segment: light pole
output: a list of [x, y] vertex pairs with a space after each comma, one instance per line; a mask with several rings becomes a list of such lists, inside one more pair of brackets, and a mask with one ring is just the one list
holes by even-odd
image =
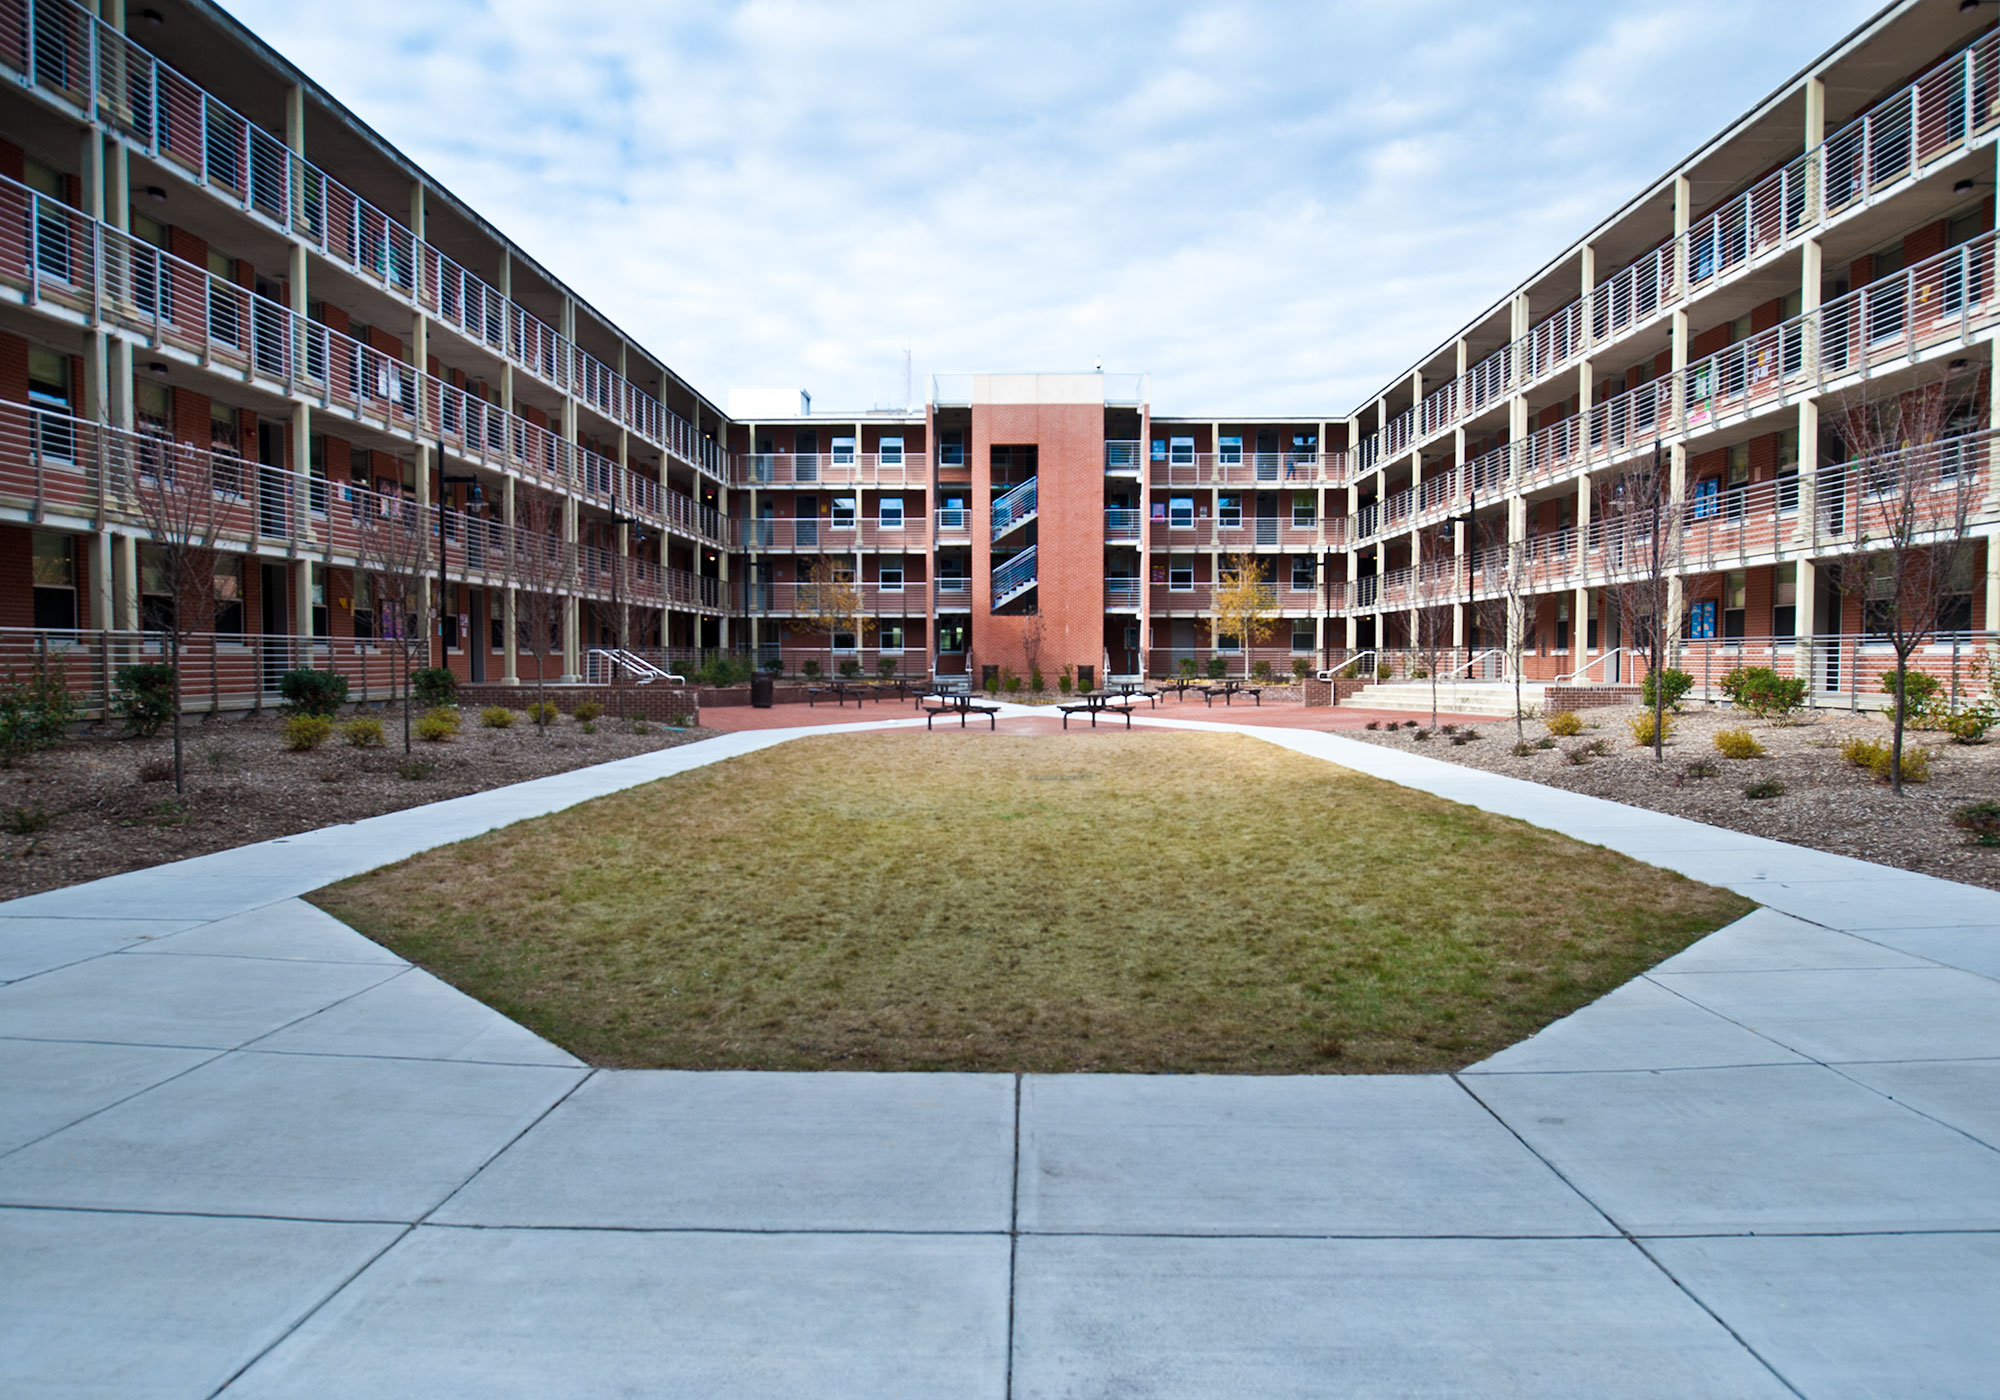
[[[484, 503], [478, 476], [469, 474], [453, 475], [445, 471], [444, 444], [440, 437], [436, 445], [439, 475], [438, 526], [438, 616], [437, 633], [438, 647], [437, 664], [441, 669], [449, 664], [444, 623], [449, 593], [447, 570], [446, 496], [449, 486], [468, 483], [471, 487], [467, 510]], [[469, 639], [461, 639], [461, 646], [471, 647]]]

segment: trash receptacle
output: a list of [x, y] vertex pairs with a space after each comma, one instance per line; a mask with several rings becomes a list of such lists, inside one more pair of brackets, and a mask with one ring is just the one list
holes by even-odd
[[761, 672], [753, 675], [750, 684], [751, 702], [752, 708], [767, 709], [774, 707], [775, 681], [771, 674]]

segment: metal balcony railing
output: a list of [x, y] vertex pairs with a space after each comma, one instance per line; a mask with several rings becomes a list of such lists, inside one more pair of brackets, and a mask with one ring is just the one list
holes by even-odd
[[1112, 542], [1136, 542], [1141, 536], [1141, 512], [1135, 508], [1107, 507], [1105, 511], [1105, 539]]
[[1038, 511], [1037, 477], [1031, 477], [993, 499], [991, 506], [991, 538], [995, 540], [1036, 518]]
[[992, 607], [997, 608], [1019, 597], [1037, 583], [1037, 561], [1036, 546], [1029, 546], [1002, 562], [996, 563], [992, 571]]

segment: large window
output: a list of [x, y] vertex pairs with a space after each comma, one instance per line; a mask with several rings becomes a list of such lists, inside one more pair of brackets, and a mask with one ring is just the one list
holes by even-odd
[[851, 464], [855, 461], [856, 441], [852, 436], [837, 436], [831, 439], [833, 462], [837, 464]]
[[1168, 574], [1168, 582], [1169, 590], [1175, 592], [1192, 592], [1194, 585], [1194, 576], [1193, 555], [1170, 555]]
[[1194, 441], [1191, 437], [1173, 437], [1170, 441], [1170, 462], [1175, 465], [1191, 465], [1194, 461]]
[[1291, 557], [1291, 590], [1295, 592], [1312, 592], [1315, 586], [1315, 562], [1312, 556], [1300, 555]]
[[902, 497], [886, 496], [881, 499], [879, 509], [879, 527], [883, 530], [901, 530], [904, 526], [905, 509]]
[[1172, 497], [1168, 504], [1168, 524], [1171, 529], [1191, 529], [1194, 525], [1194, 502], [1192, 497]]
[[878, 455], [881, 466], [902, 466], [904, 459], [904, 438], [900, 436], [882, 436], [878, 443]]
[[902, 652], [905, 648], [905, 630], [901, 624], [882, 624], [878, 637], [879, 649], [884, 652]]
[[1316, 651], [1316, 640], [1314, 626], [1310, 620], [1293, 620], [1291, 632], [1291, 651], [1296, 654], [1310, 654]]
[[39, 629], [72, 630], [77, 626], [78, 612], [75, 579], [76, 570], [73, 537], [52, 532], [34, 531], [32, 537], [33, 625]]
[[878, 586], [882, 592], [902, 592], [904, 585], [904, 568], [901, 558], [884, 558], [879, 566]]
[[156, 546], [142, 545], [140, 551], [141, 624], [146, 631], [171, 631], [175, 624], [176, 608], [164, 555]]
[[1242, 526], [1242, 497], [1238, 495], [1223, 495], [1218, 499], [1217, 523], [1219, 529], [1236, 529]]
[[28, 357], [29, 363], [28, 399], [34, 412], [36, 448], [44, 458], [66, 462], [75, 459], [74, 433], [67, 419], [71, 413], [70, 364], [68, 357], [52, 350], [30, 346]]
[[1293, 492], [1292, 507], [1292, 523], [1294, 528], [1305, 529], [1313, 528], [1317, 521], [1316, 498], [1314, 492]]
[[855, 529], [857, 517], [857, 498], [850, 496], [832, 498], [830, 527], [836, 529]]
[[966, 649], [967, 627], [961, 623], [942, 622], [938, 623], [938, 650], [940, 654], [963, 654]]
[[1223, 465], [1237, 465], [1243, 461], [1243, 438], [1239, 435], [1219, 437], [1218, 462]]

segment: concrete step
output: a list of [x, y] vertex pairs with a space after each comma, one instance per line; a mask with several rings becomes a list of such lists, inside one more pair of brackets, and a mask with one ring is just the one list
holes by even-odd
[[[1437, 709], [1442, 713], [1512, 717], [1516, 699], [1512, 685], [1488, 682], [1440, 683], [1437, 688]], [[1429, 682], [1406, 681], [1372, 683], [1340, 704], [1353, 708], [1429, 714], [1433, 696]], [[1544, 686], [1538, 682], [1522, 685], [1520, 699], [1523, 706], [1538, 707], [1542, 703]]]

